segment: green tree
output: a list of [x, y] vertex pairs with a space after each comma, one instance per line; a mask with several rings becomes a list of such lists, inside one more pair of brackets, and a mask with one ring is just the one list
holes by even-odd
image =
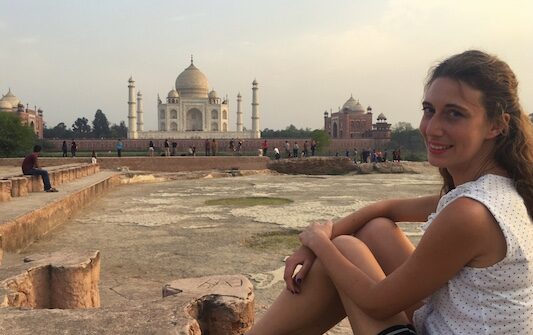
[[109, 122], [105, 114], [99, 109], [98, 109], [95, 114], [94, 119], [92, 123], [93, 127], [93, 134], [95, 138], [108, 138], [111, 134], [109, 126]]
[[392, 129], [391, 140], [387, 146], [387, 150], [395, 150], [400, 149], [402, 158], [407, 160], [420, 161], [428, 159], [425, 145], [422, 137], [418, 129], [413, 128], [409, 122], [398, 122]]
[[283, 130], [274, 130], [266, 128], [261, 132], [261, 137], [264, 138], [310, 138], [312, 131], [310, 128], [302, 129], [298, 129], [293, 125], [291, 124]]
[[111, 134], [109, 135], [113, 138], [126, 138], [128, 129], [126, 126], [125, 121], [120, 121], [120, 123], [119, 125], [115, 124], [112, 125], [110, 129]]
[[56, 125], [56, 126], [52, 128], [48, 128], [45, 126], [43, 134], [45, 138], [69, 139], [73, 137], [73, 133], [72, 130], [68, 129], [65, 123], [61, 122]]
[[19, 156], [31, 151], [31, 149], [36, 138], [34, 131], [28, 126], [21, 124], [20, 120], [17, 115], [10, 113], [0, 112], [0, 157], [8, 157]]
[[76, 136], [77, 137], [88, 137], [91, 133], [91, 127], [87, 118], [84, 117], [76, 119], [72, 126], [72, 130]]
[[317, 141], [317, 149], [320, 153], [323, 149], [328, 147], [330, 142], [330, 138], [326, 131], [322, 129], [317, 129], [313, 131], [312, 131], [310, 136], [316, 143]]

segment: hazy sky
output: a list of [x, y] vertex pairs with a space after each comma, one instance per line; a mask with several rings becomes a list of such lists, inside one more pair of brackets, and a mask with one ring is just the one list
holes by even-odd
[[271, 0], [149, 1], [119, 0], [0, 0], [0, 94], [6, 94], [9, 87], [24, 103], [42, 108], [49, 128], [64, 121], [69, 127], [76, 118], [85, 116], [92, 122], [96, 109], [102, 109], [112, 124], [127, 119], [127, 81], [131, 74], [143, 94], [145, 130], [157, 129], [156, 105], [158, 92], [164, 98], [173, 86], [176, 78], [190, 63], [190, 55], [194, 54], [194, 63], [208, 78], [210, 87], [230, 99], [230, 130], [235, 129], [236, 96], [239, 91], [243, 97], [245, 127], [251, 129], [251, 82], [256, 78], [259, 83], [260, 128], [281, 129], [292, 123], [299, 128], [322, 128], [324, 110], [336, 111], [352, 94], [364, 107], [371, 105], [376, 116], [383, 112], [392, 124], [403, 120], [418, 126], [423, 84], [428, 68], [449, 55], [471, 48], [481, 49], [497, 55], [509, 63], [520, 80], [522, 102], [528, 113], [533, 113], [533, 0], [403, 0], [373, 1], [351, 0]]

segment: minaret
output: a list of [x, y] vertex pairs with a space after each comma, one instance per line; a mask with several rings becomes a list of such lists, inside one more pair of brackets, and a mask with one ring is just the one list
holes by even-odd
[[236, 127], [237, 132], [242, 132], [243, 130], [243, 115], [241, 107], [242, 97], [240, 93], [238, 93], [237, 98], [237, 129]]
[[128, 86], [129, 90], [128, 109], [128, 139], [137, 139], [137, 134], [136, 122], [135, 107], [136, 104], [135, 99], [135, 82], [131, 76], [128, 81], [129, 85]]
[[255, 138], [260, 138], [259, 121], [259, 116], [258, 105], [259, 105], [257, 97], [258, 84], [255, 78], [252, 84], [252, 89], [253, 93], [252, 98], [252, 137]]
[[143, 118], [143, 112], [142, 99], [142, 95], [140, 91], [138, 91], [137, 96], [137, 130], [138, 132], [142, 132], [144, 131], [143, 126], [144, 125]]

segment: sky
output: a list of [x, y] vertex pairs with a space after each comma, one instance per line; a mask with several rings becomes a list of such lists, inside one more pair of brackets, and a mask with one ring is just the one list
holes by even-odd
[[382, 112], [393, 125], [401, 121], [417, 126], [420, 118], [423, 87], [429, 68], [451, 55], [470, 49], [479, 49], [497, 55], [509, 64], [518, 77], [522, 104], [528, 113], [533, 113], [533, 35], [533, 0], [334, 0], [206, 0], [190, 1], [144, 0], [0, 0], [0, 92], [3, 96], [9, 89], [26, 104], [43, 109], [46, 125], [51, 128], [62, 121], [69, 126], [80, 116], [92, 120], [97, 109], [101, 109], [112, 124], [127, 120], [128, 78], [132, 76], [143, 95], [145, 130], [157, 130], [157, 93], [164, 99], [173, 86], [177, 77], [190, 63], [190, 56], [194, 55], [194, 64], [208, 77], [210, 89], [214, 89], [223, 97], [228, 96], [230, 104], [230, 131], [236, 128], [236, 96], [240, 92], [243, 97], [244, 127], [251, 129], [251, 83], [255, 78], [259, 84], [260, 129], [283, 129], [292, 124], [299, 128], [322, 129], [324, 111], [337, 111], [351, 95], [364, 106], [371, 106], [375, 117]]

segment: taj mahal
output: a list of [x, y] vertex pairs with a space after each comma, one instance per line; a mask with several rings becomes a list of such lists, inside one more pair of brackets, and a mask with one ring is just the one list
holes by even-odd
[[144, 131], [142, 95], [140, 91], [136, 91], [134, 78], [130, 77], [128, 81], [128, 138], [133, 139], [196, 139], [219, 138], [260, 138], [258, 102], [257, 94], [258, 84], [255, 79], [252, 83], [252, 130], [245, 130], [243, 124], [242, 97], [240, 92], [237, 96], [236, 131], [229, 131], [230, 119], [229, 102], [227, 98], [221, 98], [215, 90], [208, 91], [209, 86], [207, 78], [194, 64], [191, 55], [191, 64], [179, 74], [175, 82], [175, 86], [168, 93], [164, 103], [158, 94], [157, 101], [157, 111], [158, 131]]

